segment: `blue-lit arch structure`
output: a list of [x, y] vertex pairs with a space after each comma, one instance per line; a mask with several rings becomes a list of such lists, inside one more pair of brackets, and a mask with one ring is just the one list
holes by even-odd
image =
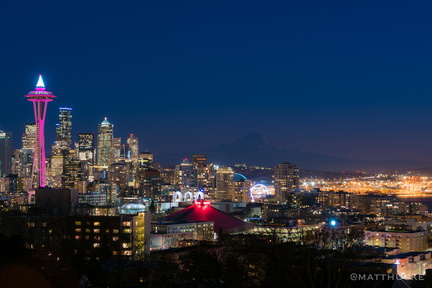
[[240, 173], [234, 173], [234, 181], [238, 181], [247, 180], [247, 177]]

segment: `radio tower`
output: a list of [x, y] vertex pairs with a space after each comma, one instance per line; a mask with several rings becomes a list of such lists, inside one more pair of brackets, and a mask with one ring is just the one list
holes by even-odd
[[44, 131], [44, 127], [48, 102], [52, 101], [56, 97], [52, 93], [46, 90], [41, 74], [39, 77], [36, 87], [34, 91], [30, 91], [25, 97], [33, 103], [34, 114], [36, 126], [36, 140], [34, 149], [32, 175], [32, 182], [33, 188], [46, 187], [46, 161], [45, 150]]

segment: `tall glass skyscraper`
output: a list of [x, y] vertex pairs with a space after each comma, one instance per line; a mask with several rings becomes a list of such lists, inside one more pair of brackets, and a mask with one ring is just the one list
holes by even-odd
[[11, 133], [3, 132], [5, 131], [0, 130], [0, 177], [2, 177], [11, 173], [11, 169], [12, 165], [11, 163], [12, 151], [12, 137]]
[[292, 191], [299, 187], [299, 166], [286, 162], [284, 162], [274, 167], [274, 174], [275, 192], [277, 201], [282, 202], [286, 202], [288, 198], [287, 199], [288, 192]]
[[79, 143], [78, 150], [78, 156], [80, 161], [87, 161], [89, 165], [93, 165], [95, 164], [94, 147], [94, 133], [79, 133], [78, 136]]
[[113, 125], [108, 121], [106, 117], [105, 117], [103, 122], [98, 126], [98, 131], [97, 158], [97, 162], [98, 166], [108, 166], [113, 163], [113, 155], [112, 151], [113, 143]]
[[64, 107], [60, 107], [59, 110], [59, 122], [56, 126], [56, 145], [59, 150], [67, 150], [71, 149], [72, 141], [72, 108]]
[[130, 136], [127, 140], [127, 146], [128, 146], [127, 150], [127, 154], [125, 158], [128, 159], [132, 160], [133, 162], [137, 162], [138, 160], [139, 150], [138, 139], [134, 134], [130, 134]]

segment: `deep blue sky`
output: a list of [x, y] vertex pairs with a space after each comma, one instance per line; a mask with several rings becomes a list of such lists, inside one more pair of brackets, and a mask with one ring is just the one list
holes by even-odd
[[125, 1], [8, 1], [0, 3], [0, 72], [2, 100], [0, 118], [0, 129], [13, 132], [18, 146], [24, 123], [33, 121], [32, 108], [23, 95], [34, 88], [39, 73], [43, 74], [47, 89], [59, 97], [48, 106], [47, 144], [52, 144], [59, 106], [73, 107], [73, 131], [75, 139], [78, 132], [94, 132], [105, 115], [115, 126], [115, 137], [125, 137], [132, 132], [140, 138], [140, 149], [155, 152], [192, 151], [210, 147], [223, 142], [231, 142], [249, 132], [264, 132], [290, 147], [312, 152], [363, 159], [395, 159], [432, 160], [432, 37], [431, 2], [420, 1]]

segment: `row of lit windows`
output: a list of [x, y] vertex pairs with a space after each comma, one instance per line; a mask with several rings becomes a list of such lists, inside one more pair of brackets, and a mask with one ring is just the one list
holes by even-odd
[[[118, 236], [113, 236], [112, 239], [112, 241], [119, 241], [120, 239], [120, 237]], [[94, 236], [93, 239], [95, 241], [100, 241], [101, 237], [99, 236]], [[79, 235], [76, 235], [74, 238], [77, 240], [79, 240], [83, 238]], [[85, 240], [89, 240], [92, 238], [89, 236], [85, 236], [84, 238]]]
[[[86, 234], [87, 233], [91, 233], [93, 231], [93, 233], [100, 233], [100, 229], [98, 228], [92, 229], [89, 228], [85, 229]], [[75, 228], [75, 232], [77, 233], [81, 233], [82, 231], [82, 229], [80, 228]], [[119, 229], [112, 229], [112, 233], [117, 234], [119, 233]], [[110, 229], [106, 229], [105, 231], [106, 233], [110, 233]], [[131, 229], [126, 229], [129, 230]], [[126, 232], [129, 233], [131, 232]]]
[[[75, 221], [75, 225], [77, 226], [81, 226], [82, 224], [82, 222], [80, 221]], [[100, 226], [100, 222], [93, 222], [93, 224], [92, 222], [93, 226]], [[90, 224], [90, 222], [88, 221], [86, 223], [88, 227]]]

